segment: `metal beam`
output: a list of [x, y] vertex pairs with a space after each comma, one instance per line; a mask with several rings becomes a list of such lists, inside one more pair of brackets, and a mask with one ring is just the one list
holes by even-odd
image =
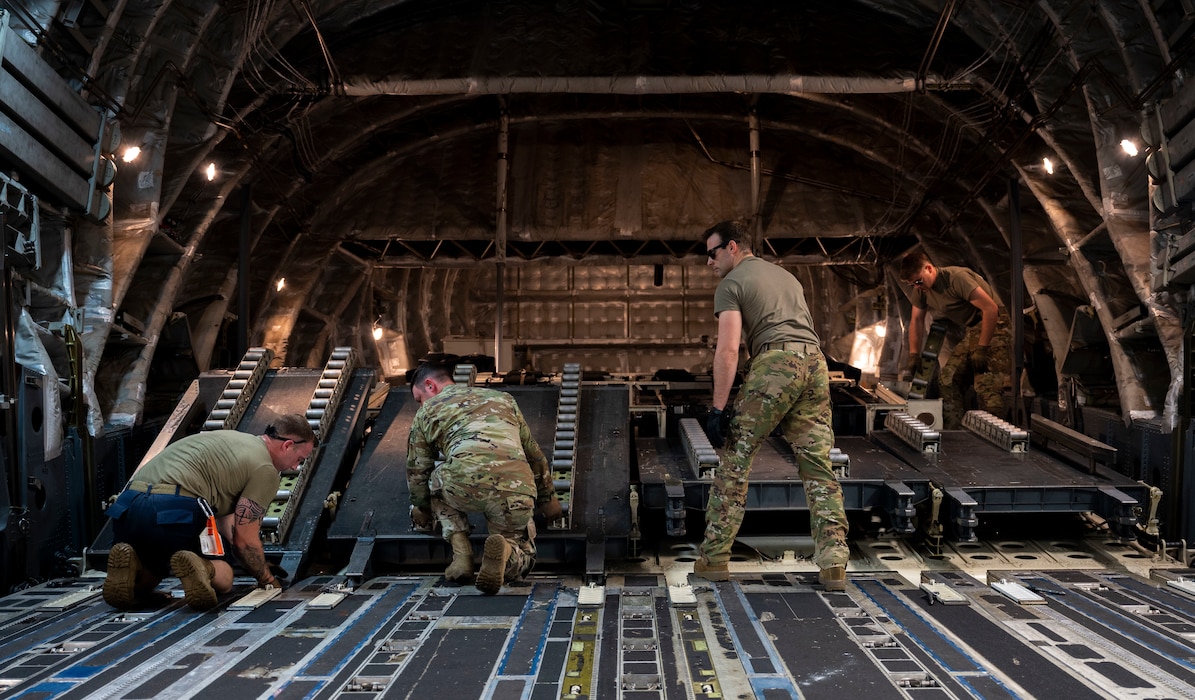
[[669, 76], [649, 75], [627, 76], [554, 76], [532, 77], [472, 76], [424, 80], [351, 78], [345, 82], [343, 94], [350, 97], [388, 95], [398, 96], [516, 94], [625, 94], [629, 95], [716, 94], [728, 93], [745, 94], [763, 93], [784, 94], [887, 94], [939, 89], [959, 90], [972, 87], [969, 81], [949, 81], [937, 77], [927, 78], [922, 85], [915, 76], [885, 78], [854, 76], [779, 75], [718, 75], [700, 76], [678, 75]]
[[505, 274], [507, 254], [508, 200], [507, 176], [509, 169], [509, 160], [508, 155], [510, 122], [504, 99], [500, 97], [501, 108], [497, 148], [497, 164], [496, 221], [494, 250], [496, 263], [495, 278], [494, 352], [496, 372], [501, 372], [504, 365], [502, 356], [504, 308]]
[[[659, 264], [704, 267], [706, 258], [693, 255], [681, 257], [662, 255], [636, 256], [632, 258], [610, 255], [589, 255], [579, 258], [570, 257], [562, 254], [551, 254], [541, 257], [525, 258], [508, 258], [505, 265], [516, 267], [526, 265], [545, 266], [652, 265]], [[386, 256], [374, 262], [374, 268], [391, 269], [448, 268], [468, 268], [490, 263], [491, 259], [481, 260], [437, 257], [429, 260], [411, 256]], [[863, 260], [855, 258], [837, 260], [818, 255], [780, 256], [760, 256], [779, 265], [797, 266], [876, 265], [877, 259]]]

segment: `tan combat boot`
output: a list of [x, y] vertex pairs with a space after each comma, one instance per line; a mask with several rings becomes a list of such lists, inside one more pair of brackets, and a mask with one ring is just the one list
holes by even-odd
[[829, 592], [845, 592], [846, 588], [846, 569], [842, 566], [835, 566], [821, 569], [818, 576], [819, 582], [823, 585], [825, 590]]
[[139, 559], [133, 547], [126, 543], [115, 543], [108, 554], [107, 573], [102, 589], [103, 599], [110, 605], [121, 610], [130, 610], [135, 606], [136, 596], [136, 585], [141, 567]]
[[474, 562], [472, 545], [466, 532], [453, 532], [450, 536], [449, 541], [453, 554], [453, 560], [444, 572], [445, 580], [465, 585], [473, 582], [474, 576]]
[[483, 593], [489, 595], [497, 594], [503, 584], [506, 566], [511, 554], [511, 547], [504, 537], [493, 533], [485, 541], [482, 563], [476, 581], [476, 587]]
[[712, 562], [703, 555], [694, 563], [693, 575], [712, 582], [721, 582], [729, 580], [729, 575], [728, 562], [724, 561], [720, 562]]
[[180, 580], [183, 586], [185, 602], [192, 608], [199, 611], [205, 611], [215, 607], [218, 601], [216, 593], [211, 583], [215, 573], [215, 568], [207, 559], [194, 552], [186, 551], [178, 551], [173, 554], [170, 561], [171, 570]]

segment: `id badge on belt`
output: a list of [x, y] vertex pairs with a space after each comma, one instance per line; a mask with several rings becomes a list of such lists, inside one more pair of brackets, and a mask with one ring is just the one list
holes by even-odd
[[202, 554], [210, 556], [224, 556], [224, 548], [221, 537], [218, 531], [213, 511], [204, 498], [196, 499], [207, 518], [204, 531], [199, 536]]

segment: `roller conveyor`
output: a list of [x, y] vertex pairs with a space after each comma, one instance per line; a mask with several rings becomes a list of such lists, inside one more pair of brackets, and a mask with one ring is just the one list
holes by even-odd
[[963, 418], [963, 427], [990, 442], [1009, 452], [1026, 452], [1029, 448], [1029, 433], [985, 411], [976, 410], [967, 412]]
[[[318, 438], [325, 441], [330, 435], [335, 417], [352, 379], [355, 365], [355, 357], [351, 348], [337, 347], [333, 352], [318, 378], [303, 415]], [[263, 542], [278, 545], [283, 542], [300, 507], [299, 499], [305, 491], [315, 465], [321, 458], [326, 445], [320, 443], [299, 469], [284, 474], [274, 501], [268, 505], [261, 529]]]
[[916, 418], [903, 411], [890, 411], [886, 416], [885, 428], [919, 453], [935, 453], [940, 452], [941, 434], [926, 425]]
[[697, 420], [690, 418], [685, 418], [678, 421], [683, 446], [689, 461], [689, 470], [701, 479], [709, 479], [713, 477], [713, 473], [720, 463], [719, 455]]
[[581, 416], [579, 412], [581, 391], [581, 366], [572, 362], [565, 365], [561, 378], [556, 419], [556, 427], [551, 450], [547, 455], [552, 472], [558, 499], [561, 503], [564, 517], [560, 523], [549, 523], [549, 526], [567, 530], [571, 527], [572, 505], [574, 494], [573, 486], [577, 477], [577, 455], [578, 431], [581, 427]]
[[188, 434], [202, 430], [234, 427], [241, 419], [267, 370], [273, 355], [268, 349], [252, 348], [246, 354], [235, 370], [206, 372], [193, 382], [174, 409], [156, 438], [139, 462], [139, 466], [149, 461], [173, 441]]
[[215, 404], [203, 426], [203, 430], [233, 429], [239, 424], [269, 367], [274, 354], [270, 349], [257, 347], [249, 349], [228, 380], [228, 384]]

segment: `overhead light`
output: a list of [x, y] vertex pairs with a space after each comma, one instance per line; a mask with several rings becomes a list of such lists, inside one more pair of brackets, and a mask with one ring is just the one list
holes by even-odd
[[875, 332], [878, 338], [883, 338], [886, 336], [886, 322], [880, 322], [875, 325]]
[[1050, 159], [1047, 157], [1042, 159], [1043, 167], [1048, 174], [1054, 174], [1054, 165]]
[[1136, 143], [1129, 139], [1125, 139], [1120, 142], [1121, 147], [1129, 156], [1134, 157], [1138, 155], [1138, 149]]
[[126, 148], [122, 156], [123, 163], [131, 163], [141, 154], [141, 148], [137, 146], [131, 146]]
[[383, 329], [379, 326], [374, 326], [372, 333], [374, 340], [381, 340], [383, 336]]
[[285, 277], [282, 277], [277, 280], [276, 285], [276, 291], [281, 291], [285, 287], [286, 283]]
[[205, 174], [208, 181], [213, 181], [215, 178], [217, 170], [214, 162], [208, 164], [205, 170]]

